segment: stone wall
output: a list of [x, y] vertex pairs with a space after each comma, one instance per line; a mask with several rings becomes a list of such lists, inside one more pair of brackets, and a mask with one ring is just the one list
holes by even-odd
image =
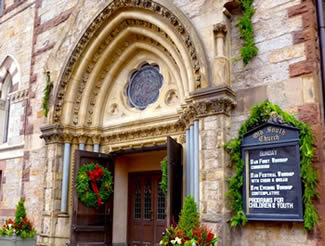
[[[230, 118], [223, 115], [204, 118], [200, 120], [201, 142], [200, 162], [201, 166], [201, 199], [200, 208], [202, 220], [217, 231], [224, 245], [242, 246], [249, 245], [322, 245], [325, 232], [321, 226], [318, 232], [306, 234], [299, 223], [250, 223], [243, 228], [228, 231], [229, 212], [225, 204], [224, 194], [227, 188], [225, 180], [231, 170], [227, 167], [229, 161], [222, 148], [224, 142], [237, 135], [237, 131], [248, 116], [249, 110], [252, 105], [267, 99], [306, 122], [311, 124], [315, 133], [317, 146], [315, 162], [320, 171], [324, 170], [322, 154], [323, 130], [321, 112], [321, 100], [315, 10], [313, 0], [255, 0], [254, 6], [257, 10], [253, 18], [256, 43], [260, 53], [245, 67], [239, 59], [240, 42], [238, 30], [235, 26], [236, 21], [239, 16], [238, 12], [229, 9], [230, 13], [223, 8], [224, 3], [232, 1], [192, 0], [161, 1], [170, 2], [180, 9], [193, 25], [201, 40], [207, 57], [208, 65], [209, 85], [224, 85], [231, 82], [220, 79], [220, 68], [215, 61], [220, 58], [216, 45], [216, 35], [218, 24], [224, 25], [224, 53], [221, 58], [232, 66], [231, 83], [237, 95], [237, 106]], [[46, 146], [40, 137], [40, 126], [48, 124], [50, 120], [43, 117], [41, 105], [45, 82], [44, 71], [49, 71], [55, 87], [69, 55], [80, 37], [96, 14], [111, 1], [75, 0], [47, 1], [43, 0], [5, 0], [5, 7], [0, 20], [0, 63], [9, 55], [16, 59], [20, 70], [19, 90], [28, 89], [28, 99], [15, 105], [11, 124], [12, 134], [24, 136], [24, 147], [7, 151], [0, 148], [0, 156], [5, 154], [8, 158], [0, 157], [0, 169], [3, 173], [0, 209], [0, 220], [12, 216], [18, 198], [25, 198], [27, 211], [42, 237], [39, 241], [39, 245], [54, 245], [55, 241], [52, 236], [56, 232], [60, 237], [57, 242], [64, 243], [69, 235], [69, 219], [63, 216], [56, 217], [60, 206], [62, 166], [62, 145], [56, 144]], [[325, 196], [324, 172], [321, 172], [321, 183], [320, 190]], [[325, 206], [322, 201], [318, 204], [321, 211], [325, 211]], [[11, 144], [23, 142], [17, 137]], [[53, 105], [53, 97], [49, 105]]]
[[[259, 50], [258, 56], [253, 59], [247, 66], [243, 66], [242, 62], [234, 62], [232, 68], [232, 85], [237, 94], [238, 105], [232, 116], [232, 137], [237, 136], [237, 132], [241, 124], [247, 119], [250, 108], [255, 104], [267, 100], [278, 105], [284, 110], [294, 115], [300, 120], [312, 125], [316, 143], [315, 162], [316, 166], [323, 166], [322, 134], [321, 97], [318, 64], [319, 60], [318, 50], [315, 8], [313, 1], [289, 1], [285, 0], [277, 1], [268, 1], [268, 5], [263, 0], [255, 0], [254, 5], [256, 12], [253, 17], [256, 44]], [[310, 233], [304, 232], [302, 223], [296, 223], [284, 222], [280, 223], [268, 222], [249, 222], [247, 226], [232, 230], [232, 245], [322, 245], [324, 242], [318, 231], [322, 226]], [[234, 28], [232, 32], [232, 61], [236, 61], [239, 56], [240, 44], [238, 29]], [[234, 15], [232, 26], [236, 23], [238, 16]]]

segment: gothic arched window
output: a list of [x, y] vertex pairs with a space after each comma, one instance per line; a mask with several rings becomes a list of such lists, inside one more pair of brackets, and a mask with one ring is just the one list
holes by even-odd
[[6, 143], [8, 140], [9, 123], [10, 111], [10, 99], [9, 95], [12, 89], [12, 80], [10, 75], [8, 74], [4, 82], [0, 88], [1, 88], [0, 93], [0, 143]]
[[[21, 117], [23, 110], [22, 98], [20, 96], [17, 101], [17, 94], [15, 97], [15, 93], [18, 93], [20, 77], [20, 75], [16, 61], [9, 55], [4, 61], [0, 67], [0, 144], [8, 143], [10, 145], [15, 144], [19, 144], [22, 139], [20, 135], [21, 123]], [[12, 98], [16, 98], [15, 102], [10, 99]]]

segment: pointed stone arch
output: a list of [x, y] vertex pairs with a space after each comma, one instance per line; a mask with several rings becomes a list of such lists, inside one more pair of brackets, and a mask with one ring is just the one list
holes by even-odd
[[[11, 85], [13, 90], [17, 90], [19, 85], [20, 79], [20, 73], [17, 61], [11, 56], [9, 54], [3, 61], [0, 66], [0, 96], [2, 93], [3, 88], [4, 90], [4, 85], [7, 78], [9, 76], [11, 77], [10, 80]], [[0, 97], [1, 99], [1, 95]]]
[[117, 104], [106, 105], [115, 82], [128, 64], [134, 63], [133, 67], [129, 65], [130, 70], [140, 63], [161, 60], [167, 71], [173, 71], [171, 78], [175, 84], [175, 88], [171, 88], [174, 94], [176, 90], [179, 101], [179, 105], [185, 103], [185, 99], [189, 97], [190, 93], [201, 88], [208, 87], [208, 69], [205, 54], [199, 38], [188, 19], [174, 7], [165, 1], [131, 0], [112, 1], [95, 17], [79, 40], [67, 61], [55, 90], [55, 99], [51, 123], [59, 123], [65, 126], [97, 128], [103, 128], [103, 108], [112, 107]]

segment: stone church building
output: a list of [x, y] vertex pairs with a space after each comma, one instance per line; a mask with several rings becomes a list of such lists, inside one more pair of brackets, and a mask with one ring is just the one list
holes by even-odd
[[[324, 121], [324, 65], [323, 61], [325, 36], [324, 27], [323, 0], [255, 0], [253, 6], [256, 10], [252, 18], [255, 42], [259, 53], [245, 66], [240, 57], [242, 42], [236, 22], [242, 14], [237, 0], [0, 0], [0, 224], [14, 215], [18, 199], [24, 199], [27, 212], [37, 231], [37, 246], [98, 245], [158, 245], [162, 231], [177, 217], [185, 196], [192, 195], [198, 204], [201, 221], [217, 234], [220, 246], [303, 246], [325, 246], [325, 212]], [[234, 172], [229, 156], [224, 149], [224, 144], [232, 138], [238, 136], [238, 130], [248, 117], [252, 106], [267, 99], [312, 127], [316, 149], [313, 161], [319, 173], [319, 199], [314, 201], [319, 213], [320, 220], [313, 232], [305, 232], [301, 222], [249, 222], [244, 227], [230, 228], [231, 213], [224, 194], [228, 188], [227, 178]], [[114, 175], [114, 193], [107, 204], [97, 209], [88, 209], [79, 204], [75, 191], [75, 177], [80, 166], [93, 161], [108, 166]], [[158, 185], [161, 179], [160, 162], [166, 155], [174, 168], [169, 174], [168, 194], [166, 198]], [[49, 100], [43, 100], [48, 82]], [[143, 85], [142, 80], [149, 80], [151, 84]]]

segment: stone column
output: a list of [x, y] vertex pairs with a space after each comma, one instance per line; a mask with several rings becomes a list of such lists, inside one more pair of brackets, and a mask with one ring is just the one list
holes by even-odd
[[215, 87], [200, 90], [193, 92], [188, 105], [183, 112], [182, 118], [187, 125], [199, 120], [199, 166], [200, 164], [199, 175], [200, 185], [199, 196], [200, 220], [215, 232], [219, 238], [219, 244], [225, 246], [230, 246], [230, 212], [226, 205], [227, 204], [225, 196], [227, 189], [227, 179], [231, 173], [228, 167], [228, 158], [223, 146], [229, 133], [231, 121], [230, 115], [231, 111], [235, 104], [234, 94], [230, 88], [226, 87]]
[[217, 23], [219, 24], [214, 25], [215, 48], [215, 56], [213, 70], [213, 78], [215, 82], [215, 86], [216, 85], [230, 86], [231, 82], [230, 81], [230, 64], [228, 56], [226, 53], [227, 44], [226, 39], [227, 30], [226, 25], [222, 23]]
[[38, 244], [51, 246], [64, 245], [69, 241], [70, 229], [69, 216], [65, 213], [63, 214], [60, 212], [61, 208], [61, 199], [63, 167], [63, 138], [62, 127], [59, 125], [51, 125], [41, 128], [42, 135], [41, 137], [46, 141], [47, 165], [45, 165], [44, 196], [44, 207], [42, 213], [42, 222], [40, 234], [40, 238], [38, 240]]

